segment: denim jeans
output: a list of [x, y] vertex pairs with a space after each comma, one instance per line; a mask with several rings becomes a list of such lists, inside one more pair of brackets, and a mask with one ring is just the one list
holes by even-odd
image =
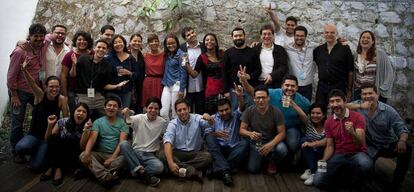
[[[10, 140], [12, 151], [14, 154], [16, 145], [23, 137], [23, 123], [24, 121], [27, 104], [30, 103], [33, 107], [34, 98], [33, 94], [23, 91], [17, 90], [17, 94], [19, 98], [21, 104], [19, 107], [15, 108], [14, 109], [11, 105], [10, 108], [10, 127], [11, 129]], [[11, 96], [11, 93], [8, 94]]]
[[124, 108], [126, 107], [130, 108], [132, 96], [132, 92], [130, 91], [126, 93], [118, 93], [110, 92], [106, 93], [106, 98], [110, 97], [108, 96], [116, 97], [121, 101], [121, 105], [120, 108]]
[[[309, 168], [313, 174], [316, 173], [317, 167], [317, 161], [321, 159], [323, 156], [324, 151], [325, 147], [318, 147], [314, 148], [310, 147], [304, 147], [303, 149], [302, 147], [302, 152], [303, 158], [306, 164], [307, 168]], [[301, 142], [300, 143], [302, 144], [308, 140], [306, 136], [305, 136], [301, 138]]]
[[138, 150], [132, 148], [128, 141], [122, 141], [120, 144], [121, 153], [122, 153], [129, 166], [130, 170], [133, 175], [136, 173], [138, 166], [143, 166], [146, 173], [153, 175], [158, 175], [162, 173], [164, 169], [163, 163], [156, 157], [155, 153], [142, 151]]
[[228, 146], [220, 146], [220, 145], [216, 137], [212, 135], [208, 134], [206, 137], [207, 146], [213, 160], [213, 172], [217, 172], [225, 170], [230, 170], [239, 166], [241, 162], [244, 158], [247, 153], [247, 148], [248, 150], [249, 143], [247, 139], [241, 139], [239, 143], [235, 146], [232, 148]]
[[256, 148], [256, 146], [254, 142], [250, 142], [249, 147], [248, 167], [248, 171], [254, 173], [255, 173], [259, 172], [263, 158], [267, 159], [265, 160], [270, 160], [276, 163], [282, 160], [287, 155], [288, 151], [286, 146], [284, 142], [283, 141], [274, 146], [274, 147], [266, 156], [262, 156]]
[[310, 103], [312, 98], [312, 93], [313, 89], [312, 88], [312, 84], [308, 84], [310, 85], [300, 86], [299, 87], [298, 92], [303, 96], [307, 98], [309, 101]]
[[[359, 152], [352, 155], [346, 154], [348, 155], [340, 154], [334, 154], [327, 162], [327, 173], [316, 172], [314, 179], [314, 185], [320, 188], [325, 188], [329, 189], [333, 187], [337, 176], [344, 175], [339, 172], [343, 170], [348, 170], [352, 171], [351, 176], [352, 184], [356, 184], [363, 183], [364, 179], [368, 178], [371, 171], [373, 167], [373, 163], [370, 157], [364, 152]], [[343, 180], [340, 181], [343, 182]]]
[[290, 127], [286, 129], [286, 137], [285, 141], [290, 154], [294, 154], [300, 149], [300, 145], [301, 131], [296, 127]]
[[21, 155], [30, 155], [31, 157], [29, 163], [29, 165], [30, 169], [35, 170], [39, 170], [44, 167], [46, 161], [47, 149], [47, 143], [43, 140], [41, 140], [31, 135], [26, 135], [16, 144], [15, 149], [15, 153]]

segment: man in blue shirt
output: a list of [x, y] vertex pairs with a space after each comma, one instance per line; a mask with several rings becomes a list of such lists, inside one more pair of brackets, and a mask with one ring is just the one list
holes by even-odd
[[397, 157], [397, 164], [393, 176], [392, 182], [389, 189], [397, 190], [403, 181], [408, 169], [411, 157], [412, 147], [407, 142], [409, 130], [402, 119], [395, 109], [388, 105], [377, 100], [380, 97], [374, 84], [364, 83], [361, 86], [361, 99], [347, 105], [351, 109], [355, 109], [365, 117], [367, 124], [366, 138], [368, 150], [368, 154], [375, 160], [380, 157], [392, 158]]
[[[160, 158], [167, 166], [168, 164], [169, 171], [175, 175], [180, 175], [181, 177], [194, 178], [200, 180], [203, 174], [198, 170], [207, 167], [212, 161], [210, 153], [202, 151], [204, 129], [214, 124], [214, 121], [212, 117], [206, 113], [202, 115], [194, 114], [190, 114], [190, 103], [184, 99], [178, 99], [175, 103], [175, 109], [178, 117], [170, 122], [164, 135], [163, 141], [164, 145], [164, 154], [161, 154]], [[180, 169], [185, 171], [179, 171]]]
[[[286, 130], [286, 143], [290, 154], [293, 154], [300, 149], [300, 140], [301, 134], [300, 130], [301, 122], [298, 113], [293, 109], [292, 105], [292, 101], [298, 105], [303, 111], [308, 111], [310, 104], [309, 100], [296, 91], [298, 91], [298, 82], [297, 78], [293, 75], [286, 75], [282, 81], [282, 88], [274, 89], [268, 89], [270, 99], [269, 103], [274, 106], [278, 108], [283, 113], [284, 117], [285, 124]], [[244, 87], [246, 87], [246, 91], [251, 95], [253, 95], [253, 87], [249, 85], [247, 81], [244, 81]]]
[[231, 169], [237, 167], [247, 153], [248, 141], [245, 139], [241, 139], [239, 133], [240, 123], [240, 118], [244, 109], [244, 105], [243, 92], [240, 86], [235, 87], [236, 93], [238, 95], [239, 109], [235, 111], [231, 110], [231, 101], [225, 98], [218, 101], [217, 106], [218, 113], [213, 115], [214, 121], [214, 125], [205, 130], [208, 149], [212, 156], [213, 160], [213, 172], [220, 174], [225, 185], [229, 186], [233, 185], [233, 181], [230, 172]]

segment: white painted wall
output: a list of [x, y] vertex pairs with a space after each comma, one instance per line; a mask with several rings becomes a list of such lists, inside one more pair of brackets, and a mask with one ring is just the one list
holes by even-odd
[[0, 40], [1, 44], [0, 53], [0, 127], [2, 118], [3, 120], [3, 115], [4, 111], [8, 109], [7, 103], [9, 99], [8, 94], [6, 80], [7, 82], [7, 73], [10, 60], [9, 56], [15, 46], [17, 40], [25, 39], [28, 33], [28, 29], [34, 17], [37, 4], [39, 0], [0, 0]]

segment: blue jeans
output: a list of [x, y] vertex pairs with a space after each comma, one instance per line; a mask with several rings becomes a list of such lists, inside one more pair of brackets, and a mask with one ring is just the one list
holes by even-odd
[[362, 152], [358, 152], [358, 153], [351, 155], [338, 154], [334, 154], [327, 162], [327, 173], [316, 172], [314, 179], [314, 185], [320, 188], [329, 188], [333, 187], [332, 183], [335, 183], [334, 179], [338, 176], [344, 174], [340, 174], [339, 171], [344, 170], [352, 170], [351, 176], [352, 176], [350, 180], [355, 181], [354, 185], [357, 182], [363, 182], [364, 178], [367, 178], [371, 171], [373, 167], [373, 163], [370, 157], [366, 153]]
[[288, 127], [290, 128], [286, 128], [286, 137], [285, 141], [290, 154], [294, 154], [300, 149], [300, 145], [301, 131], [296, 127]]
[[256, 146], [254, 142], [250, 142], [249, 148], [248, 167], [248, 171], [254, 173], [255, 173], [259, 172], [263, 158], [267, 159], [265, 160], [270, 160], [276, 163], [282, 160], [287, 155], [288, 151], [286, 146], [284, 142], [283, 141], [274, 146], [274, 147], [266, 156], [262, 156], [256, 148]]
[[10, 141], [13, 154], [15, 151], [15, 147], [18, 142], [23, 138], [23, 123], [24, 121], [27, 104], [30, 103], [33, 107], [34, 98], [33, 94], [23, 91], [17, 90], [17, 94], [19, 98], [21, 104], [19, 107], [15, 108], [14, 109], [11, 105], [10, 108], [10, 129], [11, 127]]
[[162, 173], [164, 169], [163, 163], [155, 156], [155, 153], [150, 152], [146, 152], [138, 150], [132, 148], [128, 141], [121, 141], [120, 146], [121, 152], [128, 163], [130, 170], [133, 175], [136, 173], [138, 166], [143, 166], [146, 173], [153, 175], [158, 175]]
[[[233, 87], [231, 90], [230, 88], [230, 98], [232, 110], [233, 111], [237, 110], [238, 106], [238, 98], [235, 92], [234, 91]], [[248, 93], [244, 92], [243, 95], [244, 99], [245, 107], [246, 108], [254, 104], [253, 99]]]
[[116, 97], [121, 101], [121, 105], [120, 108], [124, 108], [126, 107], [130, 108], [132, 96], [132, 92], [130, 91], [126, 93], [118, 93], [110, 92], [106, 93], [106, 98], [110, 96], [115, 97]]
[[30, 155], [31, 157], [29, 163], [29, 165], [30, 169], [34, 170], [38, 170], [44, 167], [46, 161], [47, 149], [47, 143], [43, 140], [41, 140], [31, 135], [26, 135], [16, 144], [15, 149], [15, 153], [21, 155]]
[[[305, 162], [307, 167], [311, 170], [311, 173], [316, 173], [317, 167], [317, 161], [323, 157], [323, 155], [325, 147], [318, 147], [314, 148], [310, 147], [303, 147], [302, 150], [303, 158]], [[307, 137], [305, 136], [301, 138], [301, 144], [302, 144], [306, 141], [308, 141]]]
[[313, 89], [312, 88], [312, 84], [308, 84], [310, 85], [300, 86], [299, 87], [298, 91], [302, 96], [306, 97], [309, 101], [310, 102], [312, 98], [312, 93]]
[[213, 160], [213, 172], [216, 172], [226, 170], [230, 170], [240, 165], [240, 163], [244, 158], [247, 153], [248, 145], [249, 145], [248, 140], [244, 139], [241, 139], [237, 145], [232, 148], [228, 146], [220, 146], [220, 145], [216, 137], [212, 135], [208, 134], [206, 137], [207, 146]]

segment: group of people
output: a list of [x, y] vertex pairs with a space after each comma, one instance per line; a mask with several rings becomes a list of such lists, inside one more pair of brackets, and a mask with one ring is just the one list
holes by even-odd
[[[181, 36], [186, 42], [181, 45], [176, 34], [166, 34], [161, 49], [159, 36], [150, 33], [147, 37], [148, 51], [144, 52], [143, 37], [139, 34], [132, 34], [129, 42], [110, 25], [103, 26], [98, 40], [94, 43], [90, 34], [84, 31], [77, 31], [73, 37], [71, 49], [65, 43], [67, 27], [56, 24], [48, 35], [43, 24], [30, 25], [28, 40], [20, 41], [11, 55], [7, 79], [10, 99], [11, 144], [15, 163], [27, 162], [25, 155], [30, 155], [29, 167], [34, 170], [46, 170], [39, 179], [44, 181], [52, 179], [54, 185], [61, 185], [64, 172], [84, 166], [88, 168], [102, 184], [110, 186], [117, 182], [123, 167], [128, 167], [130, 174], [153, 186], [160, 184], [159, 176], [166, 172], [184, 178], [200, 180], [205, 173], [210, 171], [220, 177], [226, 185], [233, 185], [232, 170], [245, 168], [252, 173], [259, 173], [264, 167], [269, 174], [275, 174], [279, 163], [294, 161], [300, 151], [308, 169], [299, 177], [307, 184], [329, 189], [336, 186], [337, 177], [351, 170], [355, 187], [372, 173], [373, 162], [379, 157], [398, 157], [397, 166], [390, 186], [398, 187], [404, 179], [411, 156], [411, 147], [407, 142], [409, 130], [395, 109], [386, 104], [386, 99], [390, 97], [394, 78], [394, 69], [386, 54], [376, 46], [374, 34], [370, 31], [361, 32], [355, 57], [344, 39], [339, 40], [336, 28], [333, 24], [325, 25], [323, 35], [326, 42], [320, 45], [306, 40], [308, 32], [294, 17], [287, 17], [283, 30], [276, 15], [271, 9], [265, 8], [274, 24], [261, 26], [260, 33], [261, 42], [247, 46], [244, 28], [236, 27], [231, 31], [234, 46], [224, 51], [219, 48], [217, 34], [207, 33], [200, 43], [194, 28], [186, 27], [182, 29]], [[28, 102], [33, 106], [30, 128], [27, 134], [23, 135], [23, 123]], [[317, 71], [318, 76], [316, 96], [312, 98], [314, 76]], [[318, 162], [327, 164], [326, 171], [318, 171]], [[333, 113], [328, 115], [327, 108]]]

